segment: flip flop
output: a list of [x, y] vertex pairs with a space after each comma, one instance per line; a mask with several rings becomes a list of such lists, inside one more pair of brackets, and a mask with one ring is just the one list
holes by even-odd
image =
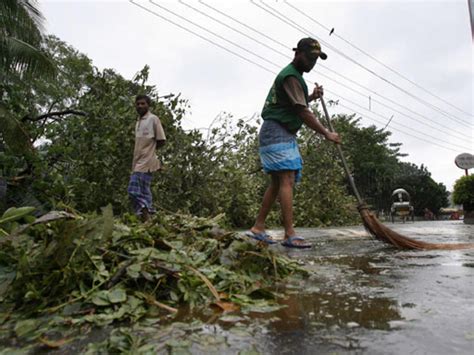
[[246, 236], [251, 238], [257, 241], [261, 241], [266, 243], [269, 244], [276, 244], [277, 242], [270, 237], [266, 232], [255, 233], [249, 230], [250, 231], [248, 231], [244, 233]]
[[293, 237], [289, 237], [282, 242], [281, 245], [290, 248], [301, 248], [299, 249], [311, 248], [312, 246], [311, 244], [303, 243], [293, 243], [294, 241], [299, 240], [303, 241], [306, 240], [302, 237], [296, 236], [291, 236]]

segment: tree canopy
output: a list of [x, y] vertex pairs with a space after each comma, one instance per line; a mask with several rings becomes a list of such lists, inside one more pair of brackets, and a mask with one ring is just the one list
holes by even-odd
[[[262, 172], [258, 155], [258, 118], [238, 119], [228, 114], [220, 114], [207, 131], [184, 130], [181, 123], [190, 108], [187, 101], [178, 94], [161, 97], [158, 88], [148, 83], [150, 68], [145, 66], [130, 80], [111, 69], [98, 70], [88, 57], [54, 36], [43, 38], [42, 48], [58, 70], [56, 77], [33, 77], [28, 81], [20, 80], [21, 73], [11, 73], [11, 80], [2, 84], [2, 122], [0, 159], [2, 176], [8, 181], [7, 205], [33, 205], [44, 211], [61, 203], [80, 211], [96, 211], [110, 203], [117, 214], [130, 211], [126, 189], [130, 173], [136, 115], [133, 103], [136, 94], [148, 94], [153, 100], [152, 111], [160, 117], [169, 142], [159, 153], [165, 169], [156, 175], [153, 186], [154, 199], [160, 208], [206, 216], [225, 213], [229, 225], [243, 227], [252, 224], [268, 179]], [[357, 184], [366, 200], [376, 209], [389, 208], [391, 189], [403, 186], [413, 195], [418, 213], [425, 207], [435, 210], [445, 204], [443, 187], [432, 180], [426, 168], [400, 162], [400, 144], [388, 144], [390, 132], [360, 125], [360, 117], [340, 115], [332, 117], [337, 130], [344, 136], [344, 148]], [[359, 220], [354, 200], [348, 187], [333, 145], [306, 128], [299, 135], [300, 149], [305, 162], [302, 183], [296, 187], [295, 210], [296, 224], [300, 226], [338, 225], [355, 223]], [[279, 224], [278, 208], [270, 214], [270, 223]], [[317, 105], [313, 111], [319, 115]]]

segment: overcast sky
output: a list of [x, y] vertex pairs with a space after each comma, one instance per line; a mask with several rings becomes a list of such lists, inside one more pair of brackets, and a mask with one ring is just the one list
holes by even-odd
[[[253, 1], [270, 11], [266, 4], [282, 14], [294, 26], [274, 17], [250, 1], [183, 0], [188, 4], [224, 23], [220, 24], [177, 1], [155, 1], [161, 8], [147, 1], [135, 1], [158, 15], [153, 14], [125, 0], [117, 1], [43, 1], [40, 6], [46, 18], [46, 31], [57, 36], [90, 57], [98, 68], [113, 68], [129, 79], [147, 63], [151, 68], [150, 83], [156, 85], [161, 95], [181, 93], [190, 102], [191, 111], [184, 120], [185, 128], [207, 127], [221, 111], [229, 112], [238, 118], [259, 114], [276, 72], [291, 61], [292, 51], [299, 39], [310, 34], [322, 42], [323, 49], [328, 55], [328, 60], [318, 62], [312, 72], [304, 75], [309, 83], [319, 82], [326, 90], [326, 100], [337, 99], [343, 106], [331, 107], [331, 113], [356, 112], [363, 117], [362, 123], [383, 128], [393, 114], [387, 129], [393, 132], [390, 142], [402, 142], [402, 152], [408, 154], [406, 160], [419, 165], [426, 165], [436, 181], [444, 183], [450, 190], [456, 179], [465, 173], [454, 165], [454, 158], [462, 152], [474, 153], [473, 66], [473, 48], [467, 0], [431, 1], [313, 1]], [[257, 64], [251, 63], [172, 24], [157, 15], [179, 24]], [[209, 5], [247, 25], [242, 25], [204, 5]], [[224, 25], [233, 27], [255, 40], [236, 32]], [[359, 48], [380, 62], [375, 61], [352, 46]], [[163, 8], [173, 11], [184, 19], [167, 12]], [[322, 25], [335, 31], [332, 35]], [[218, 38], [206, 29], [226, 39]], [[187, 19], [204, 28], [190, 24]], [[412, 83], [402, 78], [398, 73], [409, 79]]]

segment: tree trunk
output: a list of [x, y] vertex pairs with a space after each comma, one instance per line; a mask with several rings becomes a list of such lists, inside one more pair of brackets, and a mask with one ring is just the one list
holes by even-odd
[[474, 206], [470, 205], [463, 205], [464, 214], [464, 218], [463, 220], [465, 224], [474, 224]]

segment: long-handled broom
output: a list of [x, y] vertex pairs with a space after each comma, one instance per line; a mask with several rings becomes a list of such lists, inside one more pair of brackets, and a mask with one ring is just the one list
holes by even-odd
[[[379, 240], [393, 245], [400, 249], [432, 249], [430, 250], [439, 249], [449, 250], [474, 248], [474, 243], [441, 244], [435, 243], [430, 243], [414, 240], [398, 233], [392, 230], [380, 222], [369, 209], [362, 199], [355, 184], [354, 180], [350, 172], [345, 158], [340, 145], [336, 145], [338, 152], [344, 168], [345, 172], [358, 203], [358, 209], [365, 227], [372, 236]], [[323, 97], [320, 98], [330, 132], [335, 132], [331, 122]]]

